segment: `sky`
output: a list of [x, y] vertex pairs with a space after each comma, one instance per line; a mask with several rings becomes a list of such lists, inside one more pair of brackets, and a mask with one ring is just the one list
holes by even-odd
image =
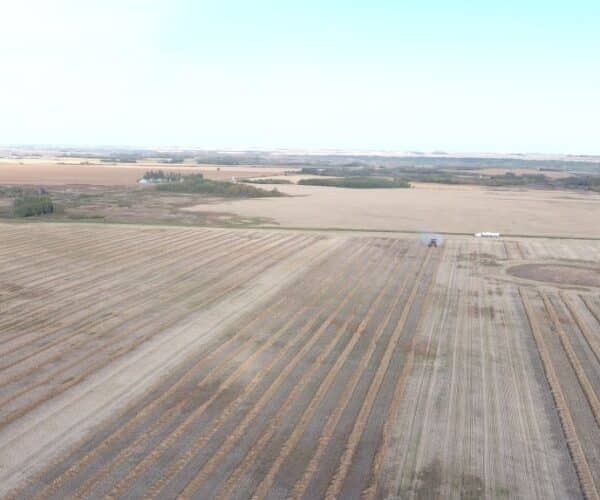
[[334, 149], [357, 150], [600, 154], [600, 1], [543, 1], [531, 0], [427, 1], [289, 1], [115, 0], [0, 0], [0, 144], [106, 145], [156, 147], [194, 147], [210, 149]]

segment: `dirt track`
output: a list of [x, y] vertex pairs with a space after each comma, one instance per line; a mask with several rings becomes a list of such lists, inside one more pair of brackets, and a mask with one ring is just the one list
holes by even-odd
[[[11, 496], [19, 498], [287, 498], [578, 498], [594, 498], [600, 487], [600, 290], [516, 283], [505, 270], [519, 262], [598, 260], [600, 245], [593, 242], [447, 240], [441, 248], [432, 251], [415, 239], [328, 236], [305, 233], [46, 225], [29, 226], [0, 226], [4, 244], [0, 253], [4, 363], [5, 398], [14, 404], [3, 408], [0, 453], [5, 488], [27, 479]], [[60, 415], [73, 427], [53, 431], [68, 438], [59, 447], [50, 439], [56, 414], [85, 393], [84, 403], [103, 407], [94, 417], [76, 422], [75, 412]], [[16, 439], [30, 447], [28, 453], [12, 451]], [[33, 455], [41, 469], [19, 467]], [[103, 333], [89, 341], [89, 329]], [[88, 373], [80, 380], [60, 377]], [[111, 398], [110, 386], [122, 388]]]

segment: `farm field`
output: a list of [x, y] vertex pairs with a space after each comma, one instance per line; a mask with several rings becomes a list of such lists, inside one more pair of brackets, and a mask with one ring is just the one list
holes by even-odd
[[232, 176], [241, 178], [265, 175], [270, 176], [283, 174], [286, 169], [275, 167], [197, 165], [193, 163], [188, 163], [177, 166], [150, 161], [128, 164], [95, 163], [85, 164], [47, 159], [36, 160], [28, 159], [20, 161], [5, 159], [0, 159], [0, 184], [17, 185], [83, 185], [106, 186], [134, 186], [147, 170], [158, 169], [185, 174], [194, 173], [203, 173], [207, 179], [222, 180], [230, 180]]
[[[0, 344], [2, 365], [0, 369], [0, 494], [8, 498], [538, 498], [599, 498], [600, 483], [600, 289], [594, 275], [600, 270], [600, 242], [576, 240], [448, 238], [435, 250], [416, 238], [287, 231], [148, 227], [77, 224], [0, 224]], [[551, 279], [560, 271], [561, 282]]]
[[600, 194], [565, 191], [548, 191], [533, 189], [495, 189], [476, 186], [415, 183], [411, 189], [348, 189], [333, 187], [298, 185], [260, 185], [265, 188], [277, 187], [280, 191], [291, 196], [280, 198], [212, 201], [187, 208], [182, 210], [203, 212], [209, 210], [238, 214], [238, 216], [272, 218], [280, 226], [300, 228], [331, 228], [385, 230], [397, 230], [472, 233], [483, 231], [496, 231], [504, 234], [600, 238], [600, 228], [597, 215], [600, 211]]

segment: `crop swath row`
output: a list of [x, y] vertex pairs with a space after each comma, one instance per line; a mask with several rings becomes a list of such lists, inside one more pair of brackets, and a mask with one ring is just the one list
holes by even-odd
[[396, 240], [356, 238], [350, 241], [285, 289], [279, 297], [216, 340], [142, 400], [113, 418], [64, 458], [33, 479], [20, 494], [32, 498], [152, 496], [192, 498], [254, 496], [260, 499], [275, 488], [297, 497], [344, 496], [350, 491], [366, 491], [376, 481], [372, 473], [380, 466], [386, 418], [392, 406], [397, 407], [403, 391], [397, 388], [406, 381], [410, 371], [414, 336], [442, 252], [430, 253], [418, 243]]
[[[0, 425], [5, 425], [65, 390], [116, 358], [121, 356], [190, 315], [234, 292], [274, 263], [289, 256], [316, 241], [317, 236], [240, 232], [235, 234], [213, 231], [169, 230], [166, 234], [139, 236], [127, 229], [114, 228], [90, 239], [85, 232], [58, 238], [57, 248], [44, 249], [44, 259], [37, 262], [34, 270], [27, 266], [21, 266], [9, 275], [12, 293], [3, 298], [3, 313], [0, 319]], [[35, 236], [36, 226], [28, 229], [27, 240], [7, 238], [3, 253], [18, 252], [20, 263], [39, 252]], [[37, 289], [44, 293], [31, 293]]]
[[[455, 497], [598, 498], [600, 475], [600, 297], [593, 292], [517, 286], [494, 264], [519, 260], [566, 259], [598, 254], [598, 246], [588, 242], [449, 240], [433, 251], [412, 240], [364, 237], [341, 239], [338, 247], [267, 302], [247, 312], [234, 325], [208, 337], [201, 350], [185, 358], [163, 378], [30, 479], [14, 498], [365, 498], [436, 498]], [[0, 416], [14, 420], [107, 364], [192, 315], [244, 288], [270, 265], [316, 242], [321, 236], [289, 233], [184, 229], [94, 228], [57, 226], [56, 233], [42, 226], [27, 228], [49, 238], [44, 248], [35, 245], [23, 227], [7, 228], [9, 244], [0, 248], [0, 291], [4, 309], [0, 321]]]
[[399, 389], [408, 404], [395, 406], [387, 418], [393, 423], [385, 433], [385, 454], [380, 460], [378, 479], [363, 495], [368, 498], [476, 498], [481, 497], [568, 498], [579, 492], [578, 476], [565, 465], [568, 449], [564, 440], [549, 440], [548, 435], [561, 436], [559, 417], [554, 418], [551, 398], [539, 381], [543, 379], [542, 365], [530, 358], [536, 352], [517, 289], [512, 285], [485, 278], [489, 271], [486, 265], [494, 247], [477, 241], [469, 242], [448, 240], [445, 244], [445, 255], [426, 305], [426, 312], [416, 333], [414, 348], [413, 373], [404, 388]]
[[583, 304], [564, 294], [533, 293], [521, 288], [521, 296], [544, 367], [544, 371], [560, 416], [563, 430], [585, 497], [592, 500], [600, 499], [600, 384], [600, 365], [597, 352], [600, 323], [593, 324], [593, 332], [589, 324], [590, 318], [584, 319]]

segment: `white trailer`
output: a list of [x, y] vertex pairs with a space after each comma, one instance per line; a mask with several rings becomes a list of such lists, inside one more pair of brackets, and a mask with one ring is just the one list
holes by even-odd
[[484, 238], [498, 238], [500, 237], [500, 233], [496, 232], [478, 232], [474, 234], [475, 237]]

